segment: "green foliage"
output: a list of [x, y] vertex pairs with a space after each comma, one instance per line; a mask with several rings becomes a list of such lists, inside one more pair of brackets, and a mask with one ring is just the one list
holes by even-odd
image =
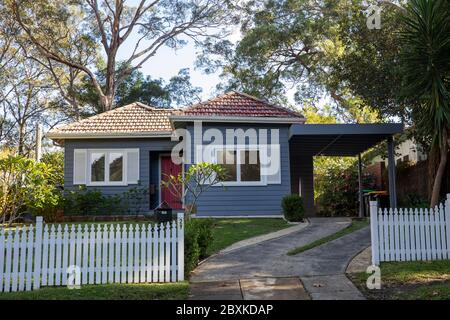
[[399, 197], [399, 204], [401, 207], [412, 208], [429, 208], [430, 206], [429, 201], [428, 201], [419, 195], [417, 194], [406, 194], [403, 199]]
[[405, 105], [398, 102], [397, 95], [401, 81], [398, 60], [399, 47], [398, 42], [399, 20], [400, 11], [393, 5], [382, 5], [382, 27], [379, 31], [367, 29], [365, 10], [371, 3], [381, 5], [375, 0], [332, 0], [316, 1], [313, 6], [309, 0], [274, 0], [272, 1], [249, 1], [244, 4], [241, 16], [242, 28], [242, 39], [235, 45], [224, 41], [208, 44], [200, 61], [206, 70], [213, 69], [217, 66], [223, 67], [223, 77], [225, 81], [222, 87], [236, 89], [261, 97], [267, 97], [281, 104], [286, 104], [285, 96], [290, 91], [295, 90], [295, 100], [302, 105], [309, 103], [319, 104], [325, 93], [337, 103], [336, 110], [340, 120], [366, 122], [374, 118], [370, 115], [375, 111], [375, 116], [397, 115], [403, 111]]
[[304, 216], [304, 209], [303, 202], [302, 198], [298, 195], [294, 194], [290, 195], [286, 195], [282, 200], [282, 206], [285, 218], [289, 221], [302, 221]]
[[123, 213], [130, 214], [139, 215], [146, 211], [142, 204], [144, 199], [148, 197], [148, 188], [138, 186], [130, 189], [120, 195], [121, 199], [120, 203]]
[[[353, 216], [357, 214], [358, 210], [358, 192], [359, 188], [358, 177], [357, 164], [354, 159], [339, 158], [331, 159], [321, 158], [322, 162], [319, 172], [316, 172], [315, 183], [316, 195], [316, 199], [318, 206], [320, 215], [329, 216]], [[373, 176], [366, 174], [363, 177], [363, 188], [370, 189], [374, 187]]]
[[62, 151], [56, 151], [54, 152], [50, 152], [43, 154], [41, 161], [41, 162], [46, 164], [52, 166], [54, 170], [53, 174], [51, 178], [52, 183], [56, 185], [57, 186], [63, 186], [64, 184], [64, 152]]
[[9, 224], [20, 218], [23, 213], [28, 212], [36, 214], [50, 208], [54, 208], [58, 206], [61, 200], [61, 194], [54, 184], [54, 178], [58, 169], [50, 164], [42, 163], [38, 163], [31, 159], [20, 156], [12, 156], [10, 155], [0, 160], [0, 217], [2, 222]]
[[213, 219], [207, 218], [205, 219], [196, 219], [194, 220], [197, 225], [197, 226], [199, 233], [198, 242], [200, 250], [200, 258], [202, 259], [207, 257], [209, 248], [214, 239], [213, 234], [213, 229], [215, 225], [215, 223]]
[[[406, 11], [402, 20], [404, 28], [400, 35], [400, 42], [402, 46], [401, 61], [403, 78], [401, 95], [406, 102], [415, 101], [412, 106], [416, 127], [415, 131], [422, 135], [422, 141], [426, 141], [423, 137], [430, 137], [432, 147], [429, 158], [430, 167], [434, 179], [430, 203], [431, 208], [437, 205], [439, 201], [441, 184], [443, 179], [449, 151], [448, 133], [450, 126], [450, 11], [450, 4], [448, 0], [411, 0], [406, 7]], [[439, 163], [436, 169], [432, 167], [435, 163]]]
[[143, 200], [148, 194], [147, 188], [138, 186], [129, 189], [121, 194], [109, 195], [105, 195], [100, 191], [102, 190], [87, 188], [84, 184], [76, 190], [70, 190], [65, 192], [64, 197], [64, 213], [68, 215], [139, 215], [144, 213]]
[[[171, 78], [166, 83], [162, 78], [154, 79], [149, 76], [145, 76], [141, 71], [134, 70], [129, 77], [119, 84], [115, 96], [115, 105], [119, 107], [136, 102], [140, 102], [152, 106], [163, 108], [178, 106], [185, 106], [199, 102], [199, 96], [202, 90], [200, 87], [194, 87], [191, 83], [189, 69], [181, 69], [177, 75]], [[80, 101], [92, 106], [96, 113], [100, 113], [103, 111], [99, 101], [99, 97], [89, 77], [84, 78], [84, 89], [79, 97]], [[101, 69], [98, 73], [99, 79], [104, 83], [104, 74], [105, 70]]]
[[65, 215], [95, 215], [116, 214], [121, 202], [121, 199], [119, 195], [111, 196], [104, 196], [100, 190], [94, 189], [89, 189], [83, 185], [76, 190], [66, 191], [64, 197], [64, 211]]
[[200, 260], [206, 258], [208, 255], [209, 249], [213, 241], [213, 229], [215, 225], [214, 220], [209, 218], [207, 219], [192, 219], [186, 220], [185, 229], [185, 273], [187, 278], [190, 273], [197, 265]]
[[439, 142], [442, 131], [450, 124], [450, 83], [449, 79], [450, 75], [450, 5], [448, 1], [438, 0], [411, 0], [406, 8], [406, 12], [402, 20], [404, 29], [400, 36], [402, 47], [401, 57], [403, 78], [402, 97], [408, 100], [418, 99], [419, 118], [417, 122], [418, 126], [425, 127], [430, 134], [435, 136]]
[[195, 219], [185, 220], [185, 226], [184, 241], [185, 245], [184, 258], [185, 267], [184, 265], [185, 275], [187, 279], [191, 272], [197, 265], [199, 261], [200, 257], [200, 249], [198, 241], [199, 237], [199, 230], [196, 223]]

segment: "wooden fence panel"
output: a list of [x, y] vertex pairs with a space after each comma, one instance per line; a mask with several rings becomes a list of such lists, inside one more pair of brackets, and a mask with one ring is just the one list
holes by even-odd
[[175, 282], [184, 280], [184, 223], [183, 214], [178, 214], [177, 219], [173, 221], [159, 224], [125, 225], [67, 225], [46, 225], [40, 216], [36, 221], [36, 226], [21, 227], [11, 230], [0, 228], [0, 292], [34, 290], [44, 286], [52, 286], [69, 285], [67, 272], [70, 266], [76, 266], [81, 273], [80, 278], [81, 284], [130, 283], [159, 282]]
[[426, 261], [446, 259], [450, 258], [450, 193], [447, 197], [445, 204], [441, 204], [433, 209], [412, 209], [414, 208], [381, 210], [376, 207], [376, 202], [371, 202], [372, 263], [376, 265], [384, 261], [414, 261], [419, 260]]

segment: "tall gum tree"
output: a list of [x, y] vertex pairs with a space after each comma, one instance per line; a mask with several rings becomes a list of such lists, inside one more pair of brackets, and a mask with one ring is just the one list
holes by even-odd
[[[168, 46], [174, 49], [184, 45], [188, 39], [197, 42], [210, 37], [217, 38], [225, 37], [227, 33], [224, 28], [232, 22], [233, 17], [230, 13], [228, 1], [220, 0], [139, 0], [135, 6], [128, 6], [126, 0], [77, 0], [73, 1], [65, 0], [6, 0], [12, 14], [29, 39], [42, 55], [51, 60], [81, 71], [89, 77], [99, 97], [100, 103], [104, 111], [114, 108], [114, 98], [118, 85], [131, 74], [154, 56], [162, 46]], [[67, 14], [74, 6], [83, 13], [78, 29], [81, 36], [87, 39], [96, 39], [101, 45], [103, 55], [105, 59], [105, 76], [102, 82], [96, 75], [95, 66], [82, 64], [72, 59], [64, 53], [65, 40], [52, 23], [58, 20], [58, 16]], [[127, 41], [131, 49], [127, 58], [119, 63], [117, 54]]]

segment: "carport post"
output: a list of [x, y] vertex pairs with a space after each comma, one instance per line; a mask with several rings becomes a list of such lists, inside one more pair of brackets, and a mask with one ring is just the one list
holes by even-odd
[[392, 208], [396, 208], [397, 206], [396, 182], [395, 163], [395, 150], [393, 138], [391, 135], [387, 140], [388, 146], [388, 167], [389, 183], [389, 187], [390, 207]]
[[363, 196], [363, 190], [362, 171], [362, 166], [361, 155], [359, 152], [358, 157], [358, 176], [359, 188], [358, 192], [359, 200], [359, 216], [360, 218], [364, 217], [364, 213]]

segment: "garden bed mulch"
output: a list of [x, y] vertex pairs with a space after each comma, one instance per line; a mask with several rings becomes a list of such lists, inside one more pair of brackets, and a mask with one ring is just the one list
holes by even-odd
[[361, 277], [356, 274], [346, 274], [368, 300], [446, 300], [450, 299], [450, 280], [441, 280], [425, 282], [409, 283], [402, 283], [398, 282], [392, 283], [383, 283], [381, 289], [377, 290], [376, 289], [370, 290], [366, 287], [365, 281], [361, 279]]

